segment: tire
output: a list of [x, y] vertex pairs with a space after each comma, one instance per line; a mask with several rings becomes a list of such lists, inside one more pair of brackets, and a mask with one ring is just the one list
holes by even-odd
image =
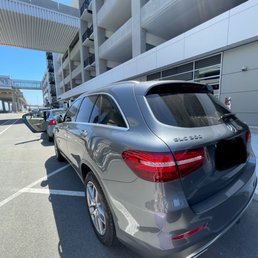
[[92, 172], [89, 172], [86, 177], [85, 182], [85, 192], [86, 202], [88, 209], [88, 213], [95, 233], [101, 243], [108, 247], [112, 246], [116, 239], [116, 236], [114, 224], [111, 212], [103, 192], [96, 178]]
[[55, 139], [54, 140], [55, 154], [58, 161], [63, 162], [61, 161], [65, 161], [65, 159], [61, 153], [59, 149]]
[[49, 142], [53, 142], [53, 137], [49, 136], [48, 132], [47, 134], [47, 138]]

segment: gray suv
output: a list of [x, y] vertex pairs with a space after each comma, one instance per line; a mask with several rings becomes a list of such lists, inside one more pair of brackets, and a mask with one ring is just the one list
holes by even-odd
[[257, 183], [255, 172], [255, 159], [250, 143], [250, 132], [247, 125], [242, 122], [213, 96], [209, 86], [194, 83], [178, 81], [158, 81], [154, 82], [121, 82], [97, 90], [89, 91], [78, 98], [66, 113], [64, 121], [55, 127], [54, 138], [57, 160], [67, 159], [71, 164], [85, 185], [86, 202], [93, 227], [99, 240], [110, 247], [116, 238], [143, 254], [154, 256], [195, 257], [205, 251], [214, 241], [228, 230], [239, 218], [251, 202]]

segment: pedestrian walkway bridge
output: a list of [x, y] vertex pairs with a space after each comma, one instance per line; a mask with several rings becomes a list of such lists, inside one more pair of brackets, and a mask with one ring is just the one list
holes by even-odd
[[11, 81], [13, 81], [12, 87], [18, 89], [35, 90], [42, 90], [42, 88], [43, 86], [41, 81], [25, 80], [15, 80], [17, 79]]
[[12, 46], [22, 48], [32, 49], [52, 52], [63, 53], [67, 50], [79, 29], [79, 10], [75, 8], [57, 3], [49, 0], [0, 0], [0, 45]]
[[12, 79], [8, 76], [0, 76], [0, 91], [2, 87], [3, 88], [7, 88], [31, 90], [42, 90], [43, 86], [42, 82], [40, 81], [30, 80], [26, 80]]
[[[28, 80], [24, 80], [12, 79], [8, 76], [6, 76], [0, 75], [0, 112], [13, 111], [15, 112], [19, 111], [23, 111], [23, 110], [27, 105], [26, 99], [24, 98], [23, 93], [19, 90], [23, 89], [28, 90], [42, 90], [42, 82], [40, 81]], [[1, 107], [2, 105], [2, 109], [1, 111]]]

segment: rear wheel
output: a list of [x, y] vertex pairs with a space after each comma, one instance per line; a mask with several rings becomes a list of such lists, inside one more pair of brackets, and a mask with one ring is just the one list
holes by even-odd
[[48, 132], [47, 134], [47, 138], [49, 142], [53, 142], [53, 137], [49, 136]]
[[54, 137], [54, 140], [55, 154], [58, 161], [64, 161], [65, 159], [61, 153], [59, 149], [56, 141]]
[[85, 182], [85, 193], [88, 210], [94, 230], [98, 238], [103, 244], [107, 246], [111, 246], [116, 238], [114, 225], [111, 212], [103, 192], [96, 178], [92, 172], [89, 172], [86, 177]]

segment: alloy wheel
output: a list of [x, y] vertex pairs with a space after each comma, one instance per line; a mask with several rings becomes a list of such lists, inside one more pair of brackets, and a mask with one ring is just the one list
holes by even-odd
[[89, 212], [93, 223], [98, 233], [103, 236], [105, 234], [106, 230], [106, 220], [104, 206], [100, 198], [100, 194], [97, 189], [93, 183], [94, 182], [89, 181], [86, 186], [87, 200]]

